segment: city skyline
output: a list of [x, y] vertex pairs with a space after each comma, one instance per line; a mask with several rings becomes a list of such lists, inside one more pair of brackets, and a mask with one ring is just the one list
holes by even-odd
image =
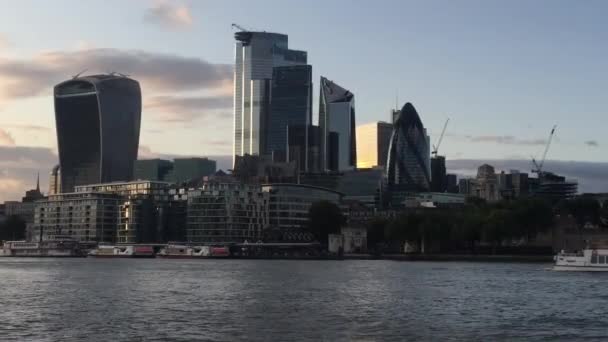
[[[386, 1], [377, 6], [364, 3], [348, 6], [348, 18], [339, 23], [323, 23], [325, 17], [341, 6], [336, 1], [320, 12], [314, 1], [301, 5], [299, 16], [276, 16], [290, 6], [279, 2], [264, 7], [267, 13], [246, 2], [213, 3], [140, 1], [121, 5], [121, 14], [111, 11], [112, 3], [87, 4], [88, 10], [100, 14], [86, 19], [113, 23], [101, 35], [94, 25], [79, 25], [82, 16], [64, 16], [61, 23], [54, 24], [60, 9], [77, 12], [84, 6], [73, 0], [51, 5], [23, 1], [0, 16], [4, 26], [0, 32], [0, 200], [18, 199], [25, 190], [33, 187], [36, 172], [40, 170], [43, 190], [47, 188], [49, 171], [57, 161], [51, 86], [87, 68], [86, 74], [115, 71], [128, 74], [141, 81], [144, 98], [140, 158], [173, 155], [207, 156], [219, 160], [219, 168], [227, 168], [216, 156], [230, 156], [232, 141], [232, 64], [234, 55], [232, 21], [247, 27], [290, 35], [292, 49], [306, 50], [313, 69], [313, 83], [321, 74], [336, 80], [357, 95], [357, 124], [390, 120], [390, 111], [397, 95], [401, 104], [409, 101], [417, 106], [434, 142], [447, 115], [453, 119], [440, 153], [450, 160], [461, 159], [485, 160], [504, 159], [526, 160], [540, 153], [550, 127], [556, 123], [559, 127], [548, 159], [603, 162], [602, 126], [587, 123], [600, 121], [603, 113], [601, 76], [607, 64], [602, 59], [604, 48], [593, 43], [607, 34], [599, 28], [603, 3], [588, 3], [586, 7], [570, 8], [567, 2], [553, 2], [549, 9], [542, 2], [531, 4], [519, 2], [506, 7], [469, 1], [458, 4]], [[412, 24], [397, 19], [401, 10], [412, 12]], [[25, 29], [26, 23], [19, 19], [27, 15], [37, 29]], [[373, 17], [396, 18], [378, 25]], [[134, 28], [128, 32], [118, 29], [128, 21]], [[314, 104], [313, 122], [317, 122], [319, 107]], [[563, 50], [563, 39], [573, 45], [572, 49]], [[419, 26], [420, 22], [438, 23], [442, 19], [442, 24]], [[570, 24], [567, 30], [560, 28], [566, 18]], [[514, 15], [519, 25], [513, 26], [509, 13]], [[243, 14], [234, 13], [234, 7], [241, 7]], [[367, 51], [362, 51], [358, 42], [366, 44]], [[314, 16], [314, 25], [304, 24]], [[469, 20], [460, 22], [458, 13]], [[603, 164], [591, 164], [595, 167], [608, 168]], [[579, 120], [572, 123], [573, 112]], [[373, 41], [374, 36], [388, 38]]]

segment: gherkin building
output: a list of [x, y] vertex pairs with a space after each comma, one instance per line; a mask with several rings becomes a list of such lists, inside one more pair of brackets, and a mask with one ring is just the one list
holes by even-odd
[[430, 173], [430, 155], [429, 138], [426, 131], [416, 110], [412, 104], [408, 102], [403, 107], [394, 122], [387, 161], [386, 176], [386, 180], [390, 191], [421, 192], [429, 191], [431, 178]]

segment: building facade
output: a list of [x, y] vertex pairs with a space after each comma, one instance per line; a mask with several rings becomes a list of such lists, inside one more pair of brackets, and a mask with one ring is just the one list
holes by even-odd
[[268, 225], [272, 228], [277, 228], [281, 230], [302, 230], [307, 226], [309, 217], [309, 210], [313, 203], [320, 201], [329, 201], [338, 205], [342, 197], [341, 193], [329, 189], [306, 185], [298, 184], [282, 184], [268, 184], [262, 186], [262, 192], [268, 195]]
[[173, 162], [157, 158], [155, 159], [141, 159], [135, 161], [134, 172], [133, 180], [165, 181], [170, 171], [173, 170]]
[[211, 182], [203, 185], [201, 189], [192, 190], [188, 193], [187, 216], [187, 226], [186, 231], [187, 241], [193, 243], [216, 244], [241, 243], [245, 241], [256, 242], [262, 238], [263, 231], [268, 225], [268, 196], [262, 192], [259, 185], [250, 185], [239, 183], [219, 183]]
[[34, 212], [33, 232], [31, 237], [33, 241], [48, 240], [55, 240], [61, 238], [71, 238], [83, 242], [115, 242], [118, 219], [118, 206], [121, 200], [119, 195], [103, 193], [84, 192], [64, 193], [49, 196], [47, 200], [37, 203]]
[[270, 104], [270, 111], [265, 123], [265, 142], [261, 153], [268, 155], [272, 155], [274, 160], [279, 161], [286, 161], [288, 150], [287, 152], [288, 127], [292, 126], [309, 127], [312, 122], [312, 67], [309, 65], [298, 65], [294, 66], [285, 66], [273, 68], [272, 86]]
[[388, 155], [390, 140], [393, 128], [392, 124], [384, 122], [375, 122], [356, 127], [357, 143], [357, 168], [372, 168], [378, 166], [385, 166]]
[[133, 166], [137, 157], [139, 142], [141, 114], [141, 93], [139, 83], [130, 78], [113, 74], [77, 77], [59, 84], [54, 89], [55, 114], [61, 177], [61, 187], [63, 192], [72, 192], [75, 186], [94, 183], [131, 180], [133, 173]]
[[307, 53], [303, 51], [292, 50], [288, 48], [288, 36], [283, 34], [260, 32], [239, 31], [235, 35], [234, 103], [234, 135], [233, 156], [242, 156], [246, 154], [257, 155], [262, 154], [266, 138], [264, 129], [270, 107], [271, 80], [273, 79], [274, 67], [301, 65], [307, 65]]
[[[322, 166], [324, 170], [339, 171], [346, 171], [356, 168], [357, 162], [356, 128], [355, 121], [355, 103], [354, 94], [326, 78], [321, 76], [320, 85], [319, 110], [319, 125], [321, 133]], [[330, 132], [337, 132], [337, 160], [331, 160], [332, 154], [330, 150], [331, 142]], [[337, 164], [337, 169], [332, 169], [332, 164]]]

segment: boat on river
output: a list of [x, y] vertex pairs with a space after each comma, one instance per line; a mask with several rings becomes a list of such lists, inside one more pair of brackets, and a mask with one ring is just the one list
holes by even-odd
[[117, 246], [109, 245], [101, 245], [89, 252], [88, 256], [98, 258], [155, 258], [154, 250], [152, 246], [128, 245], [121, 245]]
[[555, 263], [552, 269], [555, 271], [575, 271], [598, 272], [608, 272], [608, 249], [585, 249], [581, 251], [573, 253], [569, 253], [562, 250], [554, 257]]
[[78, 242], [74, 240], [50, 240], [48, 241], [33, 242], [21, 241], [5, 241], [4, 243], [0, 248], [0, 257], [82, 257], [86, 256]]
[[199, 246], [180, 245], [170, 244], [163, 248], [156, 256], [160, 258], [181, 259], [216, 258], [227, 257], [231, 255], [228, 247]]

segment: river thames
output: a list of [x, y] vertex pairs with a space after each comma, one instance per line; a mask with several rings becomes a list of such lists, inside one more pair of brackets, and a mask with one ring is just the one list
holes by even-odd
[[5, 341], [281, 341], [325, 341], [481, 340], [599, 340], [608, 338], [608, 274], [562, 273], [547, 271], [548, 264], [364, 261], [271, 261], [249, 260], [167, 260], [31, 259], [1, 258], [0, 263], [0, 340]]

